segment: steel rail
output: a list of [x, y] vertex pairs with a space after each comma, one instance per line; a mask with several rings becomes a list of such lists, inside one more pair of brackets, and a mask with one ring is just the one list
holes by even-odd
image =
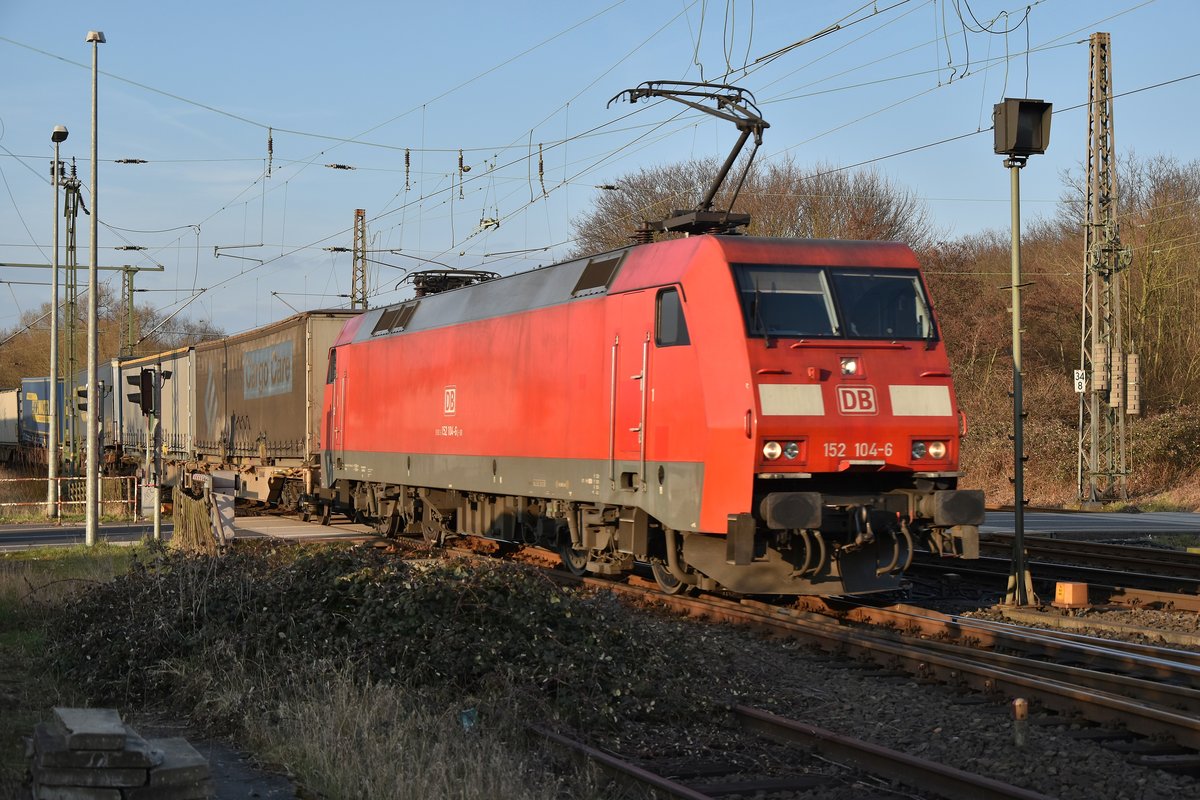
[[780, 741], [811, 746], [824, 755], [849, 762], [866, 771], [893, 779], [918, 789], [931, 790], [945, 797], [964, 800], [1051, 800], [1050, 796], [917, 757], [862, 740], [836, 733], [805, 723], [784, 718], [761, 710], [735, 704], [732, 710], [740, 724], [748, 730]]
[[[908, 606], [877, 607], [861, 603], [845, 610], [820, 598], [804, 598], [802, 607], [818, 614], [869, 625], [890, 625], [899, 630], [913, 630], [923, 635], [955, 640], [973, 639], [988, 647], [1001, 647], [1069, 662], [1085, 663], [1093, 667], [1141, 677], [1148, 677], [1200, 686], [1200, 653], [1095, 637], [1061, 631], [1032, 628], [1028, 626], [942, 613]], [[742, 602], [768, 610], [776, 608], [751, 601]], [[796, 613], [789, 610], [777, 610], [776, 613]]]
[[[1136, 663], [1148, 665], [1160, 662], [1186, 665], [1197, 669], [1200, 675], [1200, 652], [1165, 647], [1124, 640], [1104, 638], [1062, 630], [1038, 629], [1039, 635], [1062, 641], [1102, 647], [1108, 650], [1125, 653], [1132, 657], [1145, 660]], [[987, 619], [971, 619], [977, 627], [991, 628], [1000, 631], [1012, 630], [1017, 631], [1029, 630], [1028, 626]], [[1154, 629], [1147, 629], [1151, 633], [1155, 633]], [[954, 617], [956, 621], [964, 618]]]
[[[922, 641], [921, 646], [929, 650], [982, 663], [1023, 675], [1036, 676], [1074, 686], [1084, 687], [1113, 696], [1142, 703], [1151, 703], [1166, 711], [1200, 714], [1200, 690], [1150, 679], [1101, 671], [1084, 667], [1011, 655], [991, 650], [978, 650], [967, 646], [934, 641]], [[899, 636], [885, 631], [884, 636]]]
[[[1128, 564], [1151, 569], [1156, 573], [1171, 574], [1182, 571], [1190, 576], [1200, 576], [1200, 554], [1181, 551], [1098, 542], [1027, 536], [1023, 539], [1028, 551], [1041, 557], [1053, 556], [1078, 560], [1103, 567], [1116, 563]], [[1012, 535], [997, 533], [980, 542], [981, 549], [1005, 550], [1011, 547]]]
[[[1036, 675], [1098, 690], [1117, 696], [1153, 703], [1165, 709], [1200, 713], [1200, 682], [1200, 669], [1186, 661], [1173, 660], [1162, 656], [1151, 657], [1105, 648], [1101, 639], [1084, 642], [1058, 640], [1051, 632], [983, 620], [939, 615], [931, 616], [905, 611], [861, 607], [840, 618], [873, 625], [889, 624], [899, 629], [916, 630], [920, 635], [976, 640], [988, 647], [1010, 649], [1056, 659], [1052, 661], [1028, 658], [939, 640], [917, 640], [919, 646], [938, 652], [981, 662], [1028, 675]], [[892, 639], [912, 641], [911, 634], [880, 629], [879, 636]], [[1187, 657], [1196, 655], [1177, 651], [1163, 651]]]
[[[1090, 575], [1075, 574], [1066, 578], [1061, 575], [1050, 576], [1034, 574], [1032, 578], [1035, 584], [1045, 587], [1059, 580], [1082, 577], [1089, 587], [1089, 597], [1093, 602], [1102, 601], [1131, 606], [1161, 606], [1183, 611], [1200, 611], [1200, 594], [1115, 585], [1112, 581], [1118, 578], [1129, 578], [1129, 573], [1115, 573], [1090, 570]], [[980, 580], [998, 579], [1001, 587], [1008, 576], [1009, 567], [1005, 561], [993, 569], [987, 567], [988, 561], [1004, 561], [997, 559], [981, 559], [975, 562], [958, 562], [950, 565], [939, 561], [915, 560], [909, 572], [929, 572], [941, 574], [951, 573]], [[1152, 576], [1159, 582], [1172, 580], [1163, 576]], [[1104, 579], [1098, 583], [1097, 577]]]
[[[1138, 587], [1170, 592], [1175, 592], [1194, 597], [1200, 595], [1200, 578], [1196, 578], [1120, 570], [1110, 570], [1078, 565], [1031, 559], [1029, 565], [1031, 569], [1035, 567], [1040, 571], [1042, 580], [1068, 580], [1113, 585], [1113, 581], [1118, 580]], [[992, 574], [1007, 574], [1010, 570], [1010, 559], [997, 557], [982, 557], [973, 561], [971, 569]], [[920, 554], [914, 563], [926, 564], [939, 557]], [[954, 572], [964, 572], [954, 568]]]
[[1200, 598], [1173, 592], [1164, 592], [1124, 587], [1089, 584], [1089, 595], [1095, 590], [1101, 598], [1113, 604], [1136, 607], [1154, 607], [1179, 611], [1200, 612]]
[[[1200, 750], [1200, 717], [1152, 705], [1116, 694], [1047, 677], [1030, 676], [1021, 670], [1041, 662], [1026, 660], [1017, 669], [981, 663], [976, 650], [965, 656], [938, 652], [918, 640], [893, 640], [876, 634], [847, 629], [830, 620], [818, 621], [782, 616], [710, 598], [653, 595], [654, 602], [698, 617], [743, 624], [776, 634], [785, 633], [814, 644], [826, 651], [866, 658], [887, 667], [901, 666], [911, 673], [952, 684], [965, 684], [985, 692], [1001, 692], [1013, 697], [1039, 700], [1049, 708], [1076, 713], [1101, 724], [1123, 724], [1132, 731], [1146, 735], [1166, 735], [1181, 745]], [[650, 591], [585, 578], [584, 583], [649, 597]]]
[[647, 786], [682, 800], [714, 800], [711, 796], [644, 769], [632, 763], [585, 744], [536, 725], [529, 725], [528, 730], [570, 749], [608, 769], [633, 779]]

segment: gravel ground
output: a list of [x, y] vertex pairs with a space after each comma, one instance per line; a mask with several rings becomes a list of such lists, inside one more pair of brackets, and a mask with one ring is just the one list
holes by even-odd
[[[1178, 612], [1141, 609], [1107, 608], [1067, 610], [1046, 606], [1038, 609], [1039, 615], [1044, 617], [1044, 622], [1028, 622], [1028, 615], [1023, 615], [1020, 622], [1034, 627], [1067, 630], [1071, 632], [1107, 639], [1135, 641], [1140, 643], [1189, 650], [1200, 650], [1200, 639], [1195, 643], [1188, 643], [1185, 637], [1172, 637], [1166, 641], [1155, 632], [1175, 632], [1200, 638], [1200, 615], [1195, 612]], [[968, 613], [964, 615], [1012, 623], [999, 606]], [[1055, 624], [1057, 620], [1077, 622], [1073, 625]], [[1085, 627], [1076, 627], [1081, 621]]]
[[[884, 674], [875, 666], [863, 666], [791, 642], [765, 639], [729, 626], [704, 625], [663, 616], [663, 642], [701, 642], [712, 655], [713, 675], [698, 675], [697, 680], [710, 681], [719, 700], [752, 706], [1056, 797], [1086, 800], [1200, 797], [1200, 780], [1128, 764], [1123, 755], [1073, 736], [1083, 727], [1080, 723], [1045, 724], [1061, 718], [1043, 714], [1033, 705], [1028, 723], [1013, 722], [1005, 698], [986, 698], [952, 688]], [[921, 793], [849, 771], [797, 749], [781, 749], [732, 730], [727, 719], [716, 719], [693, 726], [666, 719], [664, 726], [628, 732], [606, 744], [629, 757], [656, 756], [649, 768], [683, 759], [737, 764], [760, 775], [796, 774], [797, 770], [835, 776], [836, 784], [801, 793], [773, 794], [767, 796], [804, 798], [921, 797]]]

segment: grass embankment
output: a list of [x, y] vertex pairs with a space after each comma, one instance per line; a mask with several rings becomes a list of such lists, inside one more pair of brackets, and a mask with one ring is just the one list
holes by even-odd
[[690, 640], [685, 623], [634, 613], [609, 596], [561, 589], [536, 571], [506, 564], [420, 563], [400, 560], [365, 547], [303, 547], [248, 543], [221, 557], [192, 557], [160, 550], [142, 552], [126, 574], [43, 608], [32, 618], [17, 658], [29, 665], [18, 677], [36, 686], [44, 677], [29, 655], [45, 650], [57, 671], [6, 738], [11, 743], [63, 695], [60, 686], [78, 690], [89, 704], [117, 707], [126, 717], [148, 711], [235, 738], [265, 761], [284, 766], [311, 792], [328, 798], [490, 798], [621, 797], [623, 789], [609, 785], [524, 730], [529, 721], [599, 734], [642, 724], [646, 733], [665, 720], [701, 719], [712, 712], [710, 666], [674, 643]]
[[94, 548], [51, 548], [0, 554], [0, 797], [18, 797], [27, 766], [22, 738], [30, 735], [36, 722], [46, 720], [51, 706], [83, 701], [77, 687], [58, 680], [50, 666], [47, 630], [69, 599], [124, 572], [133, 553], [129, 548], [99, 546]]

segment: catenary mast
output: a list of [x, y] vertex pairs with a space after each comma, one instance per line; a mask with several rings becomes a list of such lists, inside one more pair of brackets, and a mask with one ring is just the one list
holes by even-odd
[[1121, 245], [1117, 217], [1117, 188], [1113, 126], [1112, 69], [1110, 34], [1097, 32], [1090, 37], [1090, 67], [1084, 268], [1080, 361], [1076, 384], [1080, 395], [1078, 453], [1078, 498], [1084, 505], [1127, 496], [1130, 459], [1125, 416], [1140, 413], [1137, 355], [1131, 354], [1124, 335], [1122, 313], [1122, 275], [1130, 263], [1130, 250]]

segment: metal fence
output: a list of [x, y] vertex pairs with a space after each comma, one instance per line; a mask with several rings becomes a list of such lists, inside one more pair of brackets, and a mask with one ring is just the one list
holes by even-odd
[[[47, 478], [0, 478], [0, 516], [36, 516], [47, 507]], [[136, 518], [137, 504], [136, 478], [129, 476], [100, 478], [98, 507], [100, 516]], [[59, 487], [58, 516], [81, 515], [85, 514], [86, 492], [86, 477], [66, 477], [56, 479]]]

